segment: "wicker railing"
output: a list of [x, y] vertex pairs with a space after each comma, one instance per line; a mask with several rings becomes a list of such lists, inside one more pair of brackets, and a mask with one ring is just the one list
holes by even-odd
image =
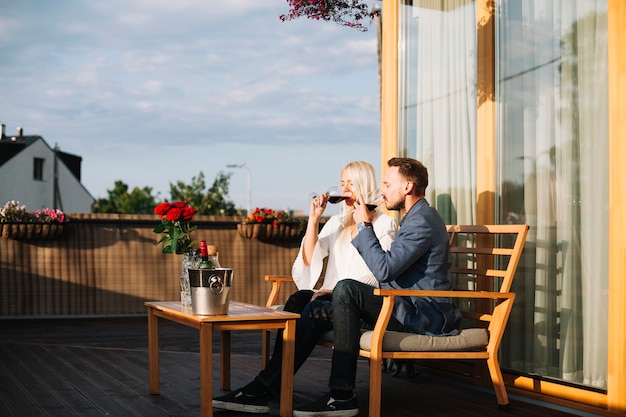
[[[124, 315], [145, 314], [144, 301], [179, 300], [179, 279], [182, 261], [180, 256], [162, 254], [157, 235], [152, 232], [159, 219], [152, 215], [69, 214], [70, 220], [62, 236], [51, 240], [0, 238], [0, 318]], [[197, 216], [192, 223], [198, 226], [193, 238], [202, 239], [218, 246], [221, 265], [234, 268], [232, 299], [261, 305], [265, 303], [271, 287], [262, 278], [267, 274], [289, 274], [299, 246], [299, 241], [284, 243], [266, 243], [253, 239], [245, 239], [237, 233], [237, 224], [243, 219], [231, 217]]]

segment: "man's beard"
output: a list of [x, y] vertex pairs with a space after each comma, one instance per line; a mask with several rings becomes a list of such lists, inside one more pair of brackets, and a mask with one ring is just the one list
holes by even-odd
[[385, 204], [387, 209], [390, 210], [398, 210], [398, 211], [404, 208], [404, 200], [400, 200], [394, 201], [385, 200]]

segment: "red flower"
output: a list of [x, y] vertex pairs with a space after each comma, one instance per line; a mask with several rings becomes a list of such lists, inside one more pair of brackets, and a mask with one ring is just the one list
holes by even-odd
[[172, 222], [179, 220], [182, 211], [181, 209], [176, 207], [172, 207], [165, 215], [166, 219]]
[[182, 209], [182, 212], [181, 219], [185, 221], [189, 221], [192, 220], [193, 217], [197, 211], [197, 210], [192, 207], [189, 206]]
[[245, 221], [247, 223], [254, 223], [271, 224], [275, 226], [282, 223], [299, 223], [298, 220], [293, 218], [287, 213], [283, 210], [276, 212], [275, 210], [266, 208], [256, 208], [255, 211], [248, 216]]
[[168, 202], [164, 202], [154, 207], [154, 212], [158, 215], [162, 217], [169, 211], [172, 205]]
[[167, 253], [184, 254], [194, 246], [197, 242], [192, 240], [190, 234], [198, 227], [189, 224], [196, 212], [196, 210], [184, 201], [178, 201], [173, 203], [165, 202], [158, 205], [154, 208], [154, 212], [160, 216], [161, 222], [152, 231], [156, 233], [163, 233], [164, 235], [160, 238], [159, 243], [163, 243], [163, 253]]

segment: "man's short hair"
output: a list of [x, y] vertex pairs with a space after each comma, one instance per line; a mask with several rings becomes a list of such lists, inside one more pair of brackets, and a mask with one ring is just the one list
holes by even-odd
[[426, 167], [419, 161], [415, 159], [406, 157], [393, 157], [388, 162], [388, 167], [399, 167], [399, 174], [407, 180], [414, 183], [418, 196], [425, 196], [425, 191], [428, 185], [428, 172]]

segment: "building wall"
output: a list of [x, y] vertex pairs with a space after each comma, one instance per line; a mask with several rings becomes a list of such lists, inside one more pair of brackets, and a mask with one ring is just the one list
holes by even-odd
[[[626, 156], [626, 127], [624, 115], [626, 91], [626, 57], [624, 45], [626, 41], [626, 2], [619, 0], [608, 0], [609, 42], [609, 142], [610, 148], [609, 177], [609, 218], [610, 230], [609, 243], [608, 340], [597, 340], [599, 348], [608, 344], [608, 388], [606, 394], [559, 384], [542, 378], [507, 374], [505, 378], [511, 391], [524, 396], [540, 398], [557, 403], [569, 400], [578, 402], [581, 409], [599, 407], [619, 415], [626, 413], [626, 334], [623, 323], [626, 316], [626, 283], [624, 279], [626, 266], [626, 244], [622, 234], [626, 224], [624, 190], [626, 165], [622, 162]], [[402, 47], [398, 42], [398, 8], [405, 3], [395, 0], [387, 0], [382, 3], [383, 11], [383, 24], [381, 130], [381, 173], [386, 170], [386, 161], [400, 152], [398, 145], [398, 98], [402, 93], [398, 88], [398, 52]], [[477, 117], [479, 171], [478, 176], [478, 190], [493, 191], [495, 164], [495, 103], [492, 97], [479, 106]], [[489, 30], [477, 31], [478, 56], [477, 60], [478, 84], [493, 92], [495, 43], [493, 19], [494, 2], [487, 0], [476, 0], [477, 29], [483, 26]], [[493, 199], [478, 200], [477, 209], [477, 223], [493, 222]]]
[[609, 86], [609, 178], [609, 222], [610, 226], [609, 239], [609, 302], [608, 315], [609, 319], [608, 362], [609, 373], [608, 378], [609, 391], [608, 400], [609, 409], [618, 410], [626, 416], [626, 333], [624, 329], [624, 320], [626, 316], [626, 242], [622, 233], [626, 228], [626, 165], [624, 161], [626, 157], [626, 98], [626, 2], [619, 0], [608, 0], [609, 48], [608, 54], [609, 68], [608, 80]]
[[[90, 213], [93, 199], [77, 178], [70, 172], [59, 158], [58, 163], [58, 181], [61, 206], [54, 206], [54, 152], [43, 139], [39, 139], [25, 148], [14, 157], [0, 167], [0, 204], [13, 200], [17, 200], [26, 205], [27, 211], [34, 211], [41, 208], [61, 208], [65, 211]], [[43, 180], [33, 180], [33, 161], [35, 157], [45, 159], [44, 165]]]

